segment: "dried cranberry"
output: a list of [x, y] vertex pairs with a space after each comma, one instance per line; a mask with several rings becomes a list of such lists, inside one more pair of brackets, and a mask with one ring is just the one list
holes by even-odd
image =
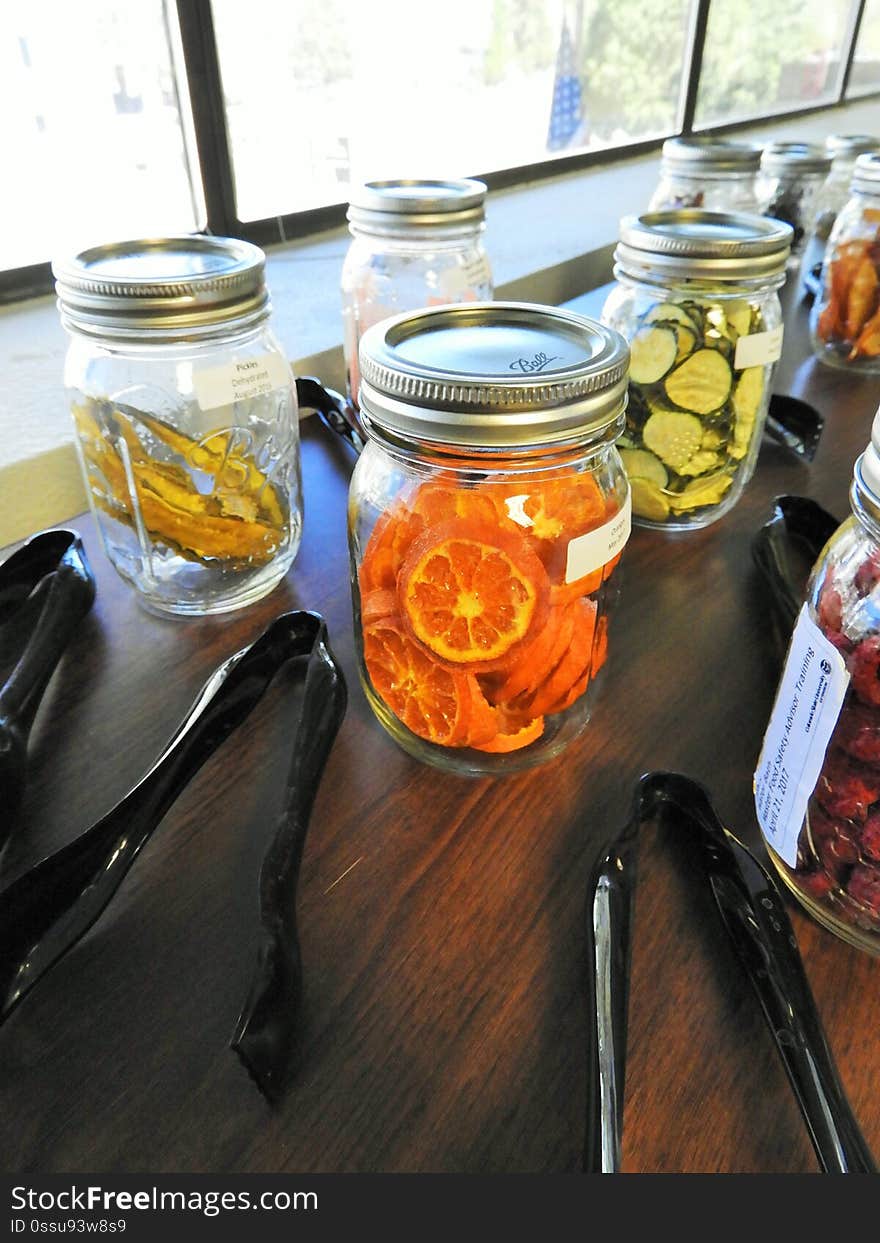
[[867, 817], [870, 806], [880, 798], [880, 772], [852, 761], [842, 752], [836, 749], [828, 753], [815, 791], [815, 797], [829, 816], [835, 819], [850, 819], [863, 822]]
[[880, 916], [880, 869], [867, 864], [861, 864], [854, 868], [849, 878], [846, 888], [852, 899], [867, 909], [875, 916]]
[[880, 580], [880, 554], [874, 553], [861, 564], [854, 577], [854, 584], [859, 595], [863, 597], [867, 595]]
[[865, 706], [850, 698], [845, 704], [840, 716], [833, 735], [833, 745], [840, 748], [850, 756], [866, 762], [880, 764], [880, 712]]
[[842, 632], [842, 599], [839, 591], [826, 584], [823, 588], [819, 598], [817, 612], [819, 624], [825, 634]]
[[859, 839], [862, 855], [872, 862], [880, 864], [880, 812], [875, 811], [867, 819], [861, 831]]
[[834, 887], [834, 880], [826, 871], [816, 871], [805, 874], [799, 874], [798, 879], [799, 887], [806, 891], [813, 898], [820, 901], [826, 897]]
[[856, 647], [851, 657], [850, 668], [853, 688], [860, 699], [865, 703], [875, 706], [880, 706], [880, 635], [875, 635], [861, 641]]

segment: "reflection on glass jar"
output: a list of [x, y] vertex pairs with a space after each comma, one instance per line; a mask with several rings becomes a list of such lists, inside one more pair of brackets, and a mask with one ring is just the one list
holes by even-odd
[[369, 440], [352, 476], [349, 521], [355, 627], [361, 681], [375, 716], [401, 747], [417, 758], [453, 772], [503, 774], [555, 756], [585, 728], [609, 646], [609, 620], [620, 582], [618, 563], [629, 532], [629, 489], [614, 444], [623, 422], [628, 350], [618, 335], [576, 315], [545, 307], [487, 303], [398, 317], [368, 331], [361, 343], [361, 413]]
[[862, 154], [856, 161], [851, 187], [851, 197], [838, 216], [828, 241], [820, 279], [820, 288], [811, 312], [810, 322], [813, 350], [820, 361], [841, 369], [871, 373], [880, 373], [880, 154]]
[[723, 516], [736, 503], [754, 470], [770, 397], [773, 369], [782, 344], [781, 310], [777, 290], [784, 280], [791, 232], [789, 226], [746, 215], [692, 211], [669, 211], [624, 218], [615, 258], [616, 285], [603, 306], [602, 321], [622, 334], [630, 344], [631, 358], [626, 430], [618, 445], [631, 484], [633, 515], [639, 525], [674, 530], [703, 527]]
[[[817, 781], [802, 794], [808, 799], [803, 819], [795, 814], [768, 841], [769, 853], [783, 880], [816, 919], [850, 943], [880, 954], [880, 416], [874, 420], [871, 443], [855, 467], [851, 498], [853, 515], [840, 527], [823, 550], [808, 583], [806, 613], [797, 626], [810, 637], [810, 647], [822, 654], [821, 641], [830, 644], [823, 700], [830, 733], [824, 753], [816, 756]], [[798, 674], [805, 657], [794, 639], [787, 664]], [[773, 716], [786, 710], [787, 696], [777, 700]], [[836, 682], [835, 665], [839, 667], [840, 697], [835, 697]], [[806, 702], [811, 704], [815, 694], [810, 684]], [[773, 738], [773, 720], [767, 734]]]
[[649, 211], [682, 208], [696, 208], [719, 211], [735, 211], [757, 213], [759, 208], [755, 182], [761, 158], [761, 148], [749, 144], [703, 136], [692, 135], [667, 140], [663, 144], [660, 181], [649, 203]]
[[347, 214], [353, 239], [346, 254], [342, 275], [343, 328], [348, 397], [357, 406], [359, 385], [358, 350], [360, 338], [369, 327], [406, 310], [441, 304], [489, 300], [493, 295], [492, 273], [483, 243], [486, 187], [482, 182], [466, 179], [447, 181], [380, 181], [367, 183], [354, 194]]
[[111, 563], [138, 589], [144, 604], [163, 613], [192, 614], [219, 612], [247, 605], [273, 588], [289, 569], [302, 539], [302, 513], [296, 396], [289, 364], [269, 327], [263, 253], [249, 244], [228, 239], [192, 237], [98, 247], [55, 269], [62, 320], [71, 337], [64, 371], [88, 495]]

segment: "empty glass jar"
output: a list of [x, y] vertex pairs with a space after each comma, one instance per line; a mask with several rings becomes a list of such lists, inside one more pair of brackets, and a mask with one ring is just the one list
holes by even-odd
[[684, 208], [700, 208], [719, 211], [759, 212], [759, 207], [755, 183], [761, 157], [761, 148], [749, 144], [703, 136], [687, 136], [665, 140], [663, 145], [660, 180], [649, 204], [649, 210]]
[[755, 215], [683, 210], [654, 212], [623, 218], [615, 259], [616, 286], [608, 296], [602, 314], [603, 322], [620, 332], [630, 344], [630, 378], [625, 433], [618, 445], [631, 484], [633, 517], [639, 525], [670, 530], [703, 527], [723, 516], [738, 500], [755, 467], [771, 391], [773, 369], [782, 347], [782, 317], [777, 291], [783, 282], [792, 233], [790, 226]]
[[359, 381], [358, 344], [366, 328], [403, 311], [433, 305], [492, 299], [494, 290], [490, 265], [483, 243], [486, 187], [482, 182], [466, 179], [446, 181], [416, 180], [373, 181], [364, 185], [353, 195], [347, 214], [352, 238], [342, 271], [343, 339], [349, 399], [357, 406]]
[[361, 341], [361, 416], [368, 440], [351, 480], [349, 523], [355, 626], [361, 681], [375, 716], [401, 747], [420, 760], [460, 773], [501, 773], [535, 764], [557, 754], [584, 729], [607, 652], [609, 615], [620, 584], [616, 567], [630, 530], [628, 485], [614, 445], [623, 425], [628, 351], [622, 337], [597, 323], [555, 308], [509, 303], [486, 303], [409, 313], [369, 329]]
[[880, 373], [880, 153], [868, 153], [857, 157], [851, 184], [851, 196], [837, 218], [828, 241], [822, 266], [818, 293], [811, 311], [810, 321], [813, 350], [820, 361], [842, 369], [871, 374]]
[[263, 252], [247, 242], [219, 237], [186, 236], [98, 246], [54, 267], [62, 323], [70, 335], [64, 374], [88, 496], [111, 563], [137, 589], [145, 605], [158, 611], [186, 615], [222, 612], [248, 604], [270, 591], [288, 571], [300, 544], [302, 524], [297, 398], [289, 362], [271, 329]]

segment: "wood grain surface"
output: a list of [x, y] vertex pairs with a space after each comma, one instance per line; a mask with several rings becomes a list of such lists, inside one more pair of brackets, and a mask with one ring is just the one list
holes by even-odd
[[[880, 383], [824, 370], [809, 358], [803, 305], [787, 297], [787, 345], [775, 388], [812, 399], [828, 422], [812, 466], [765, 442], [755, 477], [737, 507], [714, 527], [677, 536], [636, 529], [622, 561], [623, 593], [612, 624], [607, 676], [589, 728], [569, 750], [544, 767], [505, 778], [457, 778], [421, 765], [400, 751], [371, 716], [354, 668], [345, 520], [351, 453], [314, 419], [304, 420], [305, 537], [286, 583], [258, 605], [225, 618], [179, 621], [151, 617], [106, 562], [91, 516], [76, 519], [98, 578], [98, 600], [54, 676], [33, 732], [29, 783], [20, 826], [2, 862], [0, 884], [79, 833], [123, 794], [153, 760], [210, 671], [289, 607], [321, 611], [347, 677], [351, 702], [315, 806], [299, 889], [306, 997], [295, 1082], [281, 1106], [268, 1108], [227, 1046], [250, 980], [257, 937], [257, 877], [288, 766], [293, 699], [283, 678], [191, 784], [156, 832], [103, 918], [0, 1030], [0, 1168], [17, 1172], [351, 1171], [574, 1172], [580, 1167], [585, 1100], [584, 910], [586, 877], [599, 847], [627, 814], [634, 779], [650, 768], [676, 769], [707, 783], [727, 824], [758, 845], [750, 781], [779, 676], [765, 594], [751, 563], [750, 540], [777, 493], [806, 493], [843, 518], [853, 460], [867, 442]], [[640, 843], [624, 1134], [625, 1169], [635, 1171], [810, 1171], [818, 1168], [781, 1065], [683, 842], [648, 825]], [[813, 924], [791, 904], [795, 929], [833, 1052], [868, 1141], [880, 1154], [880, 963]], [[598, 292], [572, 305], [595, 315], [603, 300]]]

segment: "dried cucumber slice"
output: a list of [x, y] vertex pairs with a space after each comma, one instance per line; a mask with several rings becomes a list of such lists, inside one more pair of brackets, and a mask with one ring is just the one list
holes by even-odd
[[688, 477], [704, 475], [708, 472], [716, 469], [722, 464], [723, 458], [719, 453], [701, 448], [683, 465], [679, 469], [678, 474]]
[[699, 418], [681, 411], [656, 411], [645, 423], [642, 435], [645, 446], [673, 470], [677, 471], [688, 462], [700, 447], [703, 431]]
[[732, 401], [735, 417], [732, 442], [729, 447], [730, 456], [740, 461], [747, 453], [757, 413], [762, 401], [764, 390], [764, 366], [754, 366], [743, 371], [734, 389]]
[[695, 321], [681, 306], [670, 302], [662, 302], [655, 305], [644, 317], [643, 322], [647, 324], [657, 322], [681, 324], [696, 335], [699, 331], [699, 320]]
[[748, 334], [751, 326], [751, 308], [747, 302], [741, 301], [726, 304], [725, 310], [728, 325], [734, 329], [737, 337]]
[[654, 522], [664, 522], [668, 519], [670, 510], [667, 499], [657, 486], [648, 479], [637, 477], [630, 480], [632, 511], [634, 515]]
[[665, 467], [658, 457], [644, 449], [632, 449], [620, 448], [619, 453], [627, 475], [631, 481], [638, 478], [651, 482], [660, 488], [665, 488], [668, 482], [668, 473]]
[[697, 335], [694, 330], [683, 325], [676, 326], [676, 334], [678, 341], [678, 349], [675, 361], [677, 365], [683, 361], [695, 349], [697, 340]]
[[663, 378], [675, 364], [678, 351], [678, 340], [675, 331], [671, 328], [652, 326], [641, 329], [635, 336], [630, 345], [630, 379], [636, 384], [652, 384]]
[[732, 370], [727, 360], [718, 349], [703, 348], [692, 354], [666, 378], [664, 386], [667, 396], [674, 405], [697, 415], [708, 414], [720, 408], [729, 398], [732, 386]]
[[709, 427], [704, 429], [701, 445], [701, 450], [719, 450], [727, 444], [728, 437], [716, 428]]
[[723, 497], [733, 482], [733, 476], [726, 471], [718, 471], [717, 473], [693, 480], [678, 494], [667, 494], [668, 505], [676, 514], [707, 505], [717, 504]]

